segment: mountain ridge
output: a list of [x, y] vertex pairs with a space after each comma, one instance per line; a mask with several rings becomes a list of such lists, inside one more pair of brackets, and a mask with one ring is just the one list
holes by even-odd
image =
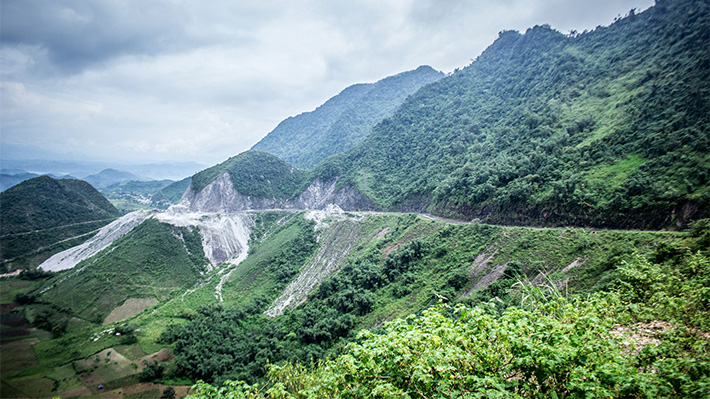
[[[626, 228], [683, 228], [689, 221], [710, 215], [710, 154], [706, 151], [710, 144], [710, 67], [705, 46], [710, 26], [701, 16], [709, 10], [706, 4], [678, 0], [672, 8], [664, 2], [644, 12], [619, 19], [610, 26], [575, 35], [565, 35], [545, 25], [529, 28], [524, 34], [503, 30], [496, 41], [468, 66], [423, 87], [407, 97], [393, 115], [376, 124], [364, 140], [347, 151], [329, 157], [299, 179], [301, 184], [292, 184], [282, 198], [293, 198], [308, 186], [308, 181], [337, 182], [335, 191], [347, 188], [365, 199], [369, 209], [422, 212], [468, 220], [476, 219], [495, 224], [549, 226], [576, 226]], [[308, 149], [310, 142], [293, 138], [291, 146]], [[195, 192], [206, 185], [192, 185]]]
[[[300, 168], [311, 168], [327, 157], [348, 150], [364, 139], [374, 125], [392, 114], [407, 96], [420, 88], [441, 78], [445, 75], [428, 66], [421, 66], [416, 69], [384, 78], [374, 83], [363, 83], [351, 85], [312, 111], [302, 113], [284, 120], [273, 130], [252, 147], [252, 150], [259, 150], [271, 153]], [[292, 145], [295, 140], [298, 144]]]
[[67, 245], [75, 245], [87, 239], [91, 233], [120, 216], [120, 212], [105, 198], [87, 182], [71, 179], [54, 179], [48, 176], [41, 176], [25, 181], [0, 193], [0, 245], [1, 256], [4, 268], [26, 268], [37, 264]]

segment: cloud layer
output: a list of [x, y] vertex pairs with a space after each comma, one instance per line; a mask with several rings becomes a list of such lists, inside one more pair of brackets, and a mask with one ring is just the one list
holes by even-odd
[[588, 29], [608, 24], [633, 8], [646, 9], [653, 0], [502, 0], [497, 2], [466, 0], [352, 0], [345, 2], [321, 1], [209, 1], [151, 0], [80, 1], [2, 0], [0, 6], [0, 101], [2, 142], [42, 147], [55, 152], [80, 154], [86, 158], [134, 161], [192, 160], [210, 165], [247, 149], [286, 117], [311, 110], [350, 84], [372, 81], [425, 64], [446, 72], [467, 64], [495, 39], [499, 31], [506, 29], [522, 30], [544, 22], [563, 32]]

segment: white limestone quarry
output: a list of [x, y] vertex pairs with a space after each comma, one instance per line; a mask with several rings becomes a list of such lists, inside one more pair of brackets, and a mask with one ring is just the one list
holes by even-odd
[[262, 198], [244, 195], [236, 191], [229, 173], [225, 172], [198, 192], [188, 188], [182, 197], [180, 203], [192, 212], [235, 212], [249, 210], [262, 210], [277, 209], [320, 210], [324, 209], [330, 204], [334, 204], [345, 210], [375, 210], [375, 204], [352, 188], [344, 188], [336, 190], [336, 179], [325, 182], [318, 179], [314, 180], [299, 196], [290, 199], [280, 198]]
[[47, 271], [59, 271], [73, 268], [80, 262], [97, 254], [147, 219], [153, 217], [164, 223], [180, 227], [195, 227], [199, 229], [202, 241], [202, 246], [206, 257], [209, 261], [209, 268], [213, 269], [224, 263], [237, 264], [246, 258], [248, 250], [248, 242], [253, 222], [253, 216], [247, 213], [217, 214], [218, 213], [189, 212], [184, 206], [176, 205], [164, 212], [136, 211], [124, 216], [104, 227], [93, 237], [80, 245], [56, 254], [45, 261], [39, 267]]
[[91, 257], [111, 245], [114, 241], [127, 233], [151, 216], [151, 212], [147, 211], [136, 211], [125, 215], [100, 229], [97, 234], [85, 242], [79, 245], [58, 253], [48, 259], [39, 266], [42, 270], [49, 271], [59, 271], [73, 268], [80, 262]]
[[180, 227], [198, 227], [202, 240], [202, 248], [213, 269], [224, 263], [238, 264], [245, 258], [248, 251], [248, 243], [253, 223], [253, 216], [247, 213], [233, 213], [225, 214], [198, 212], [191, 212], [184, 205], [174, 205], [166, 211], [155, 215], [156, 219], [161, 222]]
[[197, 212], [190, 212], [185, 205], [174, 205], [165, 212], [157, 214], [156, 218], [161, 222], [182, 227], [198, 227], [202, 240], [202, 245], [205, 255], [210, 262], [211, 270], [215, 270], [221, 277], [215, 288], [215, 297], [223, 303], [222, 292], [223, 284], [228, 280], [235, 266], [245, 260], [248, 255], [248, 245], [251, 229], [254, 225], [253, 216], [247, 213], [236, 213], [224, 214]]
[[319, 233], [318, 239], [319, 247], [314, 257], [304, 265], [299, 275], [285, 288], [283, 292], [270, 306], [264, 314], [271, 317], [279, 316], [288, 308], [297, 306], [305, 301], [309, 293], [319, 285], [321, 281], [338, 270], [340, 266], [357, 242], [360, 231], [358, 222], [361, 217], [346, 215], [341, 208], [333, 204], [329, 204], [325, 210], [315, 210], [307, 212], [303, 217], [316, 221], [316, 229]]

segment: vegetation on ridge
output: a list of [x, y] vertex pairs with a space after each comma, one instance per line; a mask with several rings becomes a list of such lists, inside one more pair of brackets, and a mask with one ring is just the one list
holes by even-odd
[[264, 198], [290, 198], [298, 194], [298, 190], [301, 189], [307, 177], [307, 173], [292, 166], [273, 155], [260, 151], [250, 150], [233, 157], [222, 163], [202, 171], [192, 176], [190, 187], [195, 191], [201, 190], [224, 173], [228, 173], [235, 190], [243, 195]]
[[54, 305], [68, 314], [77, 316], [101, 324], [109, 313], [128, 298], [153, 298], [164, 300], [193, 285], [199, 280], [208, 262], [204, 255], [198, 230], [171, 226], [150, 218], [92, 258], [82, 261], [66, 275], [50, 280], [45, 284], [48, 288], [39, 298]]
[[[360, 231], [353, 251], [338, 271], [325, 278], [303, 303], [272, 319], [262, 314], [281, 290], [258, 289], [266, 282], [254, 283], [259, 277], [241, 271], [242, 264], [234, 271], [232, 280], [224, 286], [226, 303], [221, 307], [204, 306], [185, 324], [168, 329], [163, 338], [165, 343], [173, 343], [177, 360], [176, 375], [216, 382], [233, 379], [255, 383], [263, 377], [267, 363], [280, 364], [285, 361], [307, 364], [339, 351], [345, 343], [353, 341], [359, 329], [378, 325], [387, 320], [418, 312], [442, 300], [473, 306], [497, 297], [500, 310], [513, 303], [516, 297], [508, 292], [519, 279], [536, 280], [546, 276], [554, 283], [572, 292], [594, 292], [616, 280], [617, 264], [633, 260], [633, 251], [640, 251], [652, 257], [658, 242], [667, 243], [661, 250], [675, 254], [682, 234], [666, 233], [514, 228], [479, 225], [451, 225], [411, 215], [372, 215], [358, 222]], [[253, 270], [263, 270], [262, 277], [270, 267], [265, 266]], [[347, 223], [334, 220], [329, 223]], [[207, 325], [210, 333], [203, 332]]]
[[479, 397], [515, 398], [600, 398], [619, 397], [652, 398], [705, 396], [710, 378], [710, 341], [708, 337], [710, 269], [707, 247], [695, 240], [690, 246], [703, 249], [694, 254], [689, 247], [670, 252], [659, 249], [654, 256], [661, 264], [639, 255], [622, 265], [609, 291], [586, 296], [567, 297], [552, 284], [533, 285], [521, 280], [508, 288], [509, 306], [502, 309], [498, 298], [471, 307], [441, 304], [412, 316], [387, 322], [381, 330], [360, 332], [356, 341], [347, 345], [339, 354], [308, 367], [292, 363], [271, 365], [265, 383], [253, 385], [228, 381], [221, 387], [198, 382], [193, 398], [351, 398], [374, 397], [382, 398]]
[[55, 253], [74, 245], [79, 244], [90, 237], [92, 232], [107, 224], [120, 215], [119, 211], [92, 186], [82, 180], [64, 179], [57, 180], [47, 176], [41, 176], [23, 182], [0, 193], [0, 257], [3, 263], [3, 269], [13, 269], [34, 267]]
[[326, 160], [315, 169], [320, 177], [341, 176], [340, 185], [352, 184], [385, 210], [422, 210], [446, 216], [476, 218], [492, 223], [653, 228], [682, 226], [690, 220], [709, 216], [710, 201], [710, 59], [707, 50], [710, 9], [706, 1], [661, 1], [641, 14], [632, 13], [608, 27], [600, 27], [590, 32], [567, 36], [541, 25], [530, 29], [523, 35], [507, 30], [469, 66], [427, 86], [410, 96], [393, 116], [378, 124], [364, 142], [349, 152]]
[[271, 132], [251, 148], [271, 153], [300, 168], [312, 168], [329, 156], [348, 150], [361, 141], [369, 134], [373, 126], [393, 113], [406, 97], [425, 85], [442, 78], [444, 74], [426, 66], [421, 66], [415, 70], [401, 73], [370, 84], [357, 84], [347, 88], [313, 111], [285, 119]]

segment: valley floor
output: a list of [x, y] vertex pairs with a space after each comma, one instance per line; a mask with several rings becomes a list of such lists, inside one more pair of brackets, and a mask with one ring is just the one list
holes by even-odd
[[[424, 215], [401, 213], [349, 212], [333, 208], [323, 211], [285, 211], [279, 210], [225, 214], [174, 215], [159, 213], [145, 217], [159, 221], [151, 229], [170, 223], [166, 231], [183, 240], [183, 249], [195, 256], [186, 230], [198, 226], [206, 259], [214, 262], [195, 280], [161, 294], [152, 283], [137, 283], [146, 277], [135, 275], [123, 297], [109, 300], [80, 277], [82, 268], [113, 267], [114, 256], [129, 256], [112, 245], [86, 258], [80, 268], [63, 271], [53, 277], [30, 280], [14, 277], [0, 279], [0, 314], [2, 367], [0, 397], [158, 397], [167, 386], [175, 387], [178, 398], [195, 382], [178, 360], [184, 355], [160, 337], [167, 330], [189, 325], [218, 307], [246, 312], [243, 320], [258, 320], [264, 327], [276, 323], [296, 329], [280, 339], [280, 345], [297, 353], [317, 348], [302, 335], [305, 314], [350, 321], [348, 330], [327, 332], [331, 338], [318, 343], [321, 353], [351, 340], [361, 328], [379, 328], [384, 322], [420, 312], [442, 300], [472, 306], [496, 297], [506, 298], [517, 277], [542, 285], [551, 284], [564, 293], [589, 293], [603, 289], [614, 280], [617, 267], [639, 255], [658, 257], [667, 252], [673, 255], [690, 242], [689, 233], [491, 226]], [[82, 302], [62, 299], [61, 292], [83, 291]], [[89, 314], [85, 302], [104, 305], [98, 318]], [[119, 239], [123, 246], [135, 246], [130, 230]], [[217, 232], [228, 228], [233, 239], [220, 241]], [[149, 375], [158, 367], [165, 377]], [[116, 275], [112, 281], [130, 281]], [[232, 252], [214, 251], [232, 247]], [[282, 359], [274, 352], [273, 362]]]

